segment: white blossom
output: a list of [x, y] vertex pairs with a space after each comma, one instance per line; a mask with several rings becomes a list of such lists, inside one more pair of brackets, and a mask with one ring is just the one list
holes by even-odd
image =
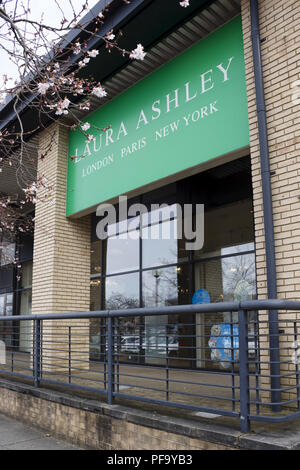
[[106, 37], [107, 40], [112, 40], [116, 37], [115, 36], [112, 32], [110, 35], [109, 33]]
[[90, 127], [90, 125], [87, 121], [86, 123], [81, 126], [81, 127], [83, 131], [87, 131]]
[[99, 98], [101, 98], [107, 96], [107, 92], [100, 86], [96, 87], [94, 87], [92, 91], [92, 94], [98, 97]]
[[73, 53], [76, 55], [80, 54], [81, 50], [81, 46], [79, 42], [75, 43], [75, 46], [73, 50]]
[[90, 59], [89, 57], [85, 57], [82, 61], [79, 61], [79, 66], [82, 67], [88, 64], [90, 60]]
[[97, 56], [99, 53], [99, 51], [95, 49], [94, 49], [90, 51], [88, 51], [88, 55], [93, 58]]
[[68, 112], [67, 108], [69, 107], [70, 102], [66, 97], [65, 99], [57, 104], [57, 108], [56, 113], [57, 115], [68, 114]]
[[189, 0], [184, 0], [178, 4], [181, 4], [179, 5], [185, 8], [189, 6]]
[[136, 48], [132, 51], [131, 52], [129, 56], [131, 59], [144, 60], [144, 58], [146, 54], [142, 45], [140, 44], [138, 44]]
[[81, 110], [89, 110], [90, 108], [90, 103], [85, 103], [84, 105], [80, 105], [79, 108]]
[[38, 89], [39, 93], [44, 94], [46, 94], [47, 91], [51, 85], [50, 83], [42, 83], [42, 82], [38, 84]]

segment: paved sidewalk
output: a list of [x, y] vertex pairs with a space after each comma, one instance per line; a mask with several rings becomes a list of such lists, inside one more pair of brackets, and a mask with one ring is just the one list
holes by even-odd
[[7, 417], [0, 414], [0, 451], [5, 450], [77, 450], [81, 450], [63, 441], [60, 441], [47, 434]]

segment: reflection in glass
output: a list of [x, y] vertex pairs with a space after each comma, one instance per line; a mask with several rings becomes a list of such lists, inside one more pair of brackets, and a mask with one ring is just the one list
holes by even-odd
[[[104, 323], [102, 319], [94, 318], [90, 320], [90, 352], [91, 358], [96, 359], [101, 359], [101, 346], [103, 342], [103, 336], [106, 332], [101, 327]], [[90, 282], [90, 311], [97, 311], [101, 310], [101, 280], [93, 278]]]
[[0, 316], [4, 316], [5, 314], [5, 294], [1, 295], [0, 296]]
[[22, 264], [21, 279], [21, 288], [31, 288], [32, 284], [32, 278], [33, 264], [31, 260], [30, 262], [26, 262]]
[[[9, 348], [13, 345], [13, 321], [4, 321], [0, 323], [0, 340], [4, 342], [6, 347]], [[4, 294], [0, 295], [0, 315], [9, 316], [13, 315], [13, 293]]]
[[256, 289], [255, 272], [255, 258], [253, 253], [249, 253], [222, 259], [222, 269], [223, 297], [224, 301], [235, 301], [250, 300], [254, 298]]
[[7, 237], [7, 240], [4, 236], [0, 247], [0, 262], [1, 266], [7, 265], [12, 263], [14, 261], [15, 253], [15, 243], [10, 240]]
[[183, 244], [181, 239], [177, 240], [177, 220], [172, 220], [157, 224], [142, 228], [142, 242], [143, 268], [147, 268], [153, 266], [157, 266], [177, 263], [180, 255], [182, 260], [186, 254], [181, 248]]
[[[26, 352], [30, 352], [32, 348], [32, 322], [28, 320], [20, 321], [20, 326], [19, 347], [20, 351]], [[30, 315], [32, 312], [32, 296], [31, 289], [21, 291], [20, 310], [20, 315]]]
[[[145, 362], [149, 364], [163, 364], [168, 357], [169, 365], [176, 365], [180, 366], [187, 365], [183, 362], [190, 357], [191, 351], [190, 344], [188, 338], [191, 334], [190, 329], [190, 325], [191, 319], [186, 315], [159, 315], [157, 316], [145, 317]], [[189, 281], [188, 268], [185, 266], [177, 266], [168, 268], [151, 270], [143, 272], [143, 302], [145, 307], [153, 307], [183, 304], [189, 304]]]
[[139, 268], [139, 237], [133, 234], [133, 232], [129, 232], [115, 237], [110, 237], [105, 241], [106, 249], [106, 274], [110, 274], [134, 270]]
[[195, 257], [208, 257], [217, 256], [234, 253], [234, 247], [241, 245], [251, 245], [254, 238], [254, 230], [252, 212], [252, 201], [249, 199], [226, 205], [205, 211], [204, 216], [204, 245], [201, 250], [195, 252]]
[[[244, 254], [200, 262], [195, 264], [195, 285], [196, 289], [203, 289], [207, 291], [212, 302], [251, 300], [255, 298], [256, 294], [255, 261], [255, 253]], [[197, 366], [210, 368], [215, 367], [219, 368], [218, 362], [211, 362], [210, 351], [208, 347], [208, 340], [210, 337], [213, 326], [233, 322], [237, 322], [237, 313], [224, 312], [226, 313], [204, 314], [196, 314], [196, 328], [197, 360]], [[239, 252], [240, 247], [232, 247], [226, 252]], [[245, 249], [244, 245], [241, 251]], [[251, 244], [247, 246], [250, 248]]]
[[[105, 282], [106, 296], [106, 304], [105, 308], [112, 310], [117, 309], [139, 308], [139, 273], [133, 273], [131, 274], [127, 274], [107, 277]], [[129, 361], [137, 362], [140, 350], [139, 346], [142, 338], [142, 327], [140, 317], [122, 317], [114, 321], [115, 333], [116, 353], [120, 362], [131, 362]]]
[[115, 309], [134, 308], [139, 307], [139, 277], [138, 273], [130, 273], [132, 274], [127, 274], [115, 276], [110, 276], [106, 278], [105, 283], [105, 288], [106, 298], [105, 309]]

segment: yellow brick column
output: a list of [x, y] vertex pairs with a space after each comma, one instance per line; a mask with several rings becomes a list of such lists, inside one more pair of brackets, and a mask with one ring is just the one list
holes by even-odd
[[[65, 215], [66, 188], [68, 155], [68, 130], [57, 123], [40, 133], [39, 151], [44, 154], [46, 148], [49, 152], [38, 163], [38, 177], [46, 177], [49, 188], [44, 188], [39, 192], [36, 206], [35, 221], [32, 295], [32, 310], [34, 314], [80, 311], [88, 311], [90, 298], [89, 282], [90, 268], [90, 217], [86, 216], [75, 220], [68, 219]], [[64, 324], [64, 328], [60, 329], [62, 323], [57, 321], [44, 322], [43, 337], [43, 370], [64, 370], [69, 360], [68, 348], [70, 327], [72, 340], [72, 368], [78, 368], [83, 369], [88, 367], [89, 343], [89, 322], [81, 320], [71, 320]]]
[[[259, 0], [260, 31], [261, 37], [262, 63], [264, 79], [270, 162], [270, 169], [273, 173], [272, 182], [275, 246], [277, 273], [277, 290], [279, 298], [300, 300], [300, 151], [300, 107], [295, 98], [297, 83], [300, 79], [300, 50], [299, 46], [300, 2], [293, 0], [283, 2], [276, 0]], [[252, 52], [250, 16], [250, 0], [241, 1], [249, 116], [255, 229], [258, 298], [267, 298], [265, 248], [259, 144]], [[300, 314], [279, 312], [279, 320], [291, 320], [279, 327], [287, 333], [293, 333], [293, 319], [300, 319]], [[282, 365], [282, 372], [292, 372], [296, 369], [293, 363]], [[281, 345], [291, 344], [294, 339], [290, 336], [282, 336]], [[281, 361], [290, 360], [291, 351], [281, 352]], [[290, 379], [281, 379], [281, 387], [291, 384]], [[283, 394], [282, 398], [295, 397], [295, 390], [291, 394]], [[267, 320], [267, 314], [261, 314], [260, 320]], [[262, 354], [262, 360], [269, 360], [268, 355]], [[262, 384], [268, 386], [270, 381], [263, 379]], [[263, 371], [268, 372], [268, 365], [263, 365]], [[267, 324], [262, 325], [263, 331], [267, 331]], [[263, 341], [261, 346], [268, 343]], [[292, 381], [295, 385], [295, 376]]]

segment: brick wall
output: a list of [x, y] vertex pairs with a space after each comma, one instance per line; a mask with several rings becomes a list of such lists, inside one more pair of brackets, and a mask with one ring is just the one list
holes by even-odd
[[[300, 299], [300, 213], [300, 152], [300, 104], [294, 104], [293, 97], [294, 92], [293, 83], [300, 79], [300, 54], [299, 37], [300, 3], [294, 0], [281, 1], [277, 0], [261, 0], [259, 4], [261, 39], [266, 39], [261, 43], [262, 55], [262, 63], [264, 78], [271, 172], [276, 172], [272, 177], [272, 185], [276, 254], [278, 294], [280, 298], [293, 299]], [[257, 277], [259, 297], [267, 297], [266, 280], [262, 197], [259, 146], [251, 42], [249, 0], [242, 0], [242, 9], [244, 44], [250, 131], [252, 172], [254, 199], [254, 214], [256, 234], [257, 266]]]
[[[278, 0], [260, 0], [259, 6], [262, 58], [265, 92], [270, 164], [270, 170], [274, 173], [271, 178], [273, 201], [274, 225], [278, 298], [299, 300], [300, 296], [300, 149], [300, 105], [293, 98], [295, 91], [295, 84], [300, 78], [300, 51], [299, 38], [300, 2], [293, 0], [282, 1]], [[249, 0], [241, 0], [245, 59], [249, 115], [255, 230], [258, 298], [267, 298], [265, 248], [259, 145], [253, 68]], [[299, 318], [299, 314], [279, 313], [279, 319]], [[291, 360], [291, 350], [281, 353], [281, 359]], [[292, 324], [281, 325], [287, 334], [292, 332]], [[294, 364], [282, 365], [282, 370], [294, 371]], [[281, 345], [286, 345], [288, 341], [293, 341], [292, 337], [284, 336], [281, 340]], [[282, 379], [282, 385], [289, 385], [289, 379]], [[267, 319], [267, 315], [263, 314], [260, 319]], [[269, 367], [264, 365], [265, 370]]]
[[[44, 399], [29, 393], [19, 392], [6, 388], [0, 387], [0, 403], [1, 413], [33, 426], [75, 445], [85, 448], [107, 450], [234, 450], [237, 446], [224, 443], [224, 437], [216, 437], [215, 441], [198, 437], [192, 437], [193, 422], [190, 429], [186, 424], [186, 434], [181, 426], [181, 432], [173, 432], [161, 429], [163, 423], [158, 427], [149, 426], [140, 424], [131, 419], [129, 410], [121, 409], [110, 410], [108, 405], [102, 409], [98, 404], [99, 411], [90, 411], [80, 406], [80, 400], [73, 399], [75, 406], [60, 403], [62, 397], [58, 395], [59, 399]], [[175, 422], [167, 424], [167, 428], [175, 428]], [[135, 415], [135, 420], [141, 421], [142, 416]], [[86, 400], [83, 407], [88, 408]], [[145, 412], [144, 421], [148, 418]], [[154, 419], [159, 420], [159, 414]], [[63, 399], [68, 401], [67, 396]]]
[[[44, 189], [40, 191], [36, 206], [35, 221], [32, 296], [32, 314], [54, 313], [89, 310], [90, 241], [90, 220], [89, 216], [74, 220], [66, 219], [65, 212], [67, 169], [68, 159], [67, 155], [68, 147], [68, 130], [59, 124], [55, 124], [40, 134], [39, 150], [43, 153], [48, 150], [44, 159], [39, 159], [38, 168], [38, 177], [45, 177], [50, 190]], [[61, 336], [61, 329], [58, 336], [55, 322], [51, 321], [47, 323], [43, 339], [44, 345], [50, 337], [52, 343], [47, 352], [43, 351], [44, 361], [50, 368], [60, 368], [64, 366], [64, 359], [68, 356], [62, 351], [68, 347], [68, 327], [65, 331], [65, 337]], [[72, 359], [76, 360], [81, 359], [88, 360], [88, 344], [89, 322], [81, 320], [80, 322], [70, 321], [69, 325], [73, 325], [74, 337], [72, 341]], [[81, 333], [86, 335], [86, 345], [81, 345], [81, 353], [77, 353], [74, 323], [81, 327]], [[61, 341], [66, 344], [61, 346]], [[59, 340], [60, 346], [56, 346]], [[87, 367], [86, 363], [81, 367]]]

